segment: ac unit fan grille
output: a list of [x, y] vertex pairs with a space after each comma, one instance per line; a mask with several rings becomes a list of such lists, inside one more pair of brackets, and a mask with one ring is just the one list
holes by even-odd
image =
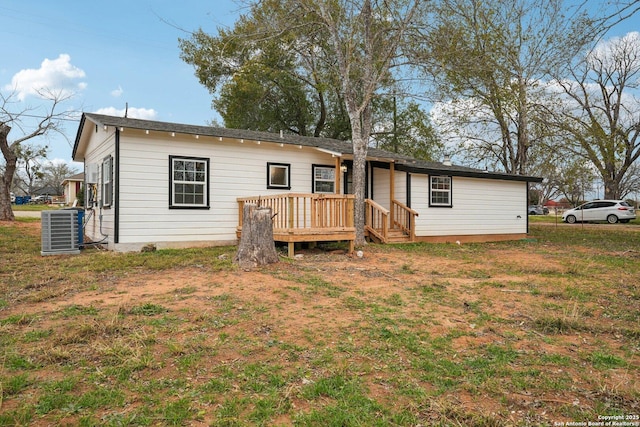
[[61, 210], [57, 211], [43, 211], [41, 216], [42, 222], [42, 243], [41, 254], [44, 255], [50, 254], [79, 253], [78, 236], [78, 212], [75, 210]]

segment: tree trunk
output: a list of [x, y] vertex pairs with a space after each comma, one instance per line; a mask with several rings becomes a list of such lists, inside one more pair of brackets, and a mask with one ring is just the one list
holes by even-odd
[[4, 123], [0, 123], [0, 150], [2, 153], [5, 160], [5, 167], [4, 174], [0, 175], [0, 221], [13, 221], [15, 218], [11, 207], [10, 192], [11, 183], [16, 169], [17, 156], [8, 143], [8, 135], [11, 129], [11, 127]]
[[278, 262], [279, 258], [275, 248], [273, 237], [272, 210], [268, 207], [260, 207], [254, 204], [245, 203], [243, 207], [243, 216], [241, 236], [237, 253], [234, 260], [242, 269], [247, 270], [254, 268], [258, 266]]
[[356, 230], [356, 236], [354, 244], [357, 247], [362, 247], [366, 245], [365, 232], [365, 200], [366, 178], [366, 160], [367, 150], [366, 141], [354, 132], [352, 136], [354, 149], [353, 168], [353, 179], [355, 199], [354, 223]]

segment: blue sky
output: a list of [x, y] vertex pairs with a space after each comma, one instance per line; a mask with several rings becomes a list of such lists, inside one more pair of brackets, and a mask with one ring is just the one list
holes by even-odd
[[[3, 0], [0, 4], [0, 37], [3, 47], [3, 58], [0, 64], [0, 88], [5, 95], [15, 89], [16, 99], [22, 102], [12, 110], [38, 106], [40, 101], [31, 88], [44, 85], [75, 92], [74, 97], [64, 103], [65, 109], [121, 114], [127, 102], [130, 114], [159, 120], [196, 124], [205, 124], [217, 116], [211, 108], [211, 95], [197, 80], [192, 67], [179, 58], [178, 37], [187, 38], [188, 34], [181, 30], [193, 31], [201, 27], [209, 32], [215, 32], [218, 26], [232, 25], [240, 12], [239, 6], [231, 0], [200, 1], [194, 0], [112, 0], [108, 1], [44, 0]], [[71, 160], [72, 146], [78, 124], [77, 120], [65, 123], [65, 131], [68, 141], [63, 136], [53, 135], [49, 140], [31, 140], [39, 145], [48, 144], [51, 149], [49, 158]], [[18, 137], [16, 132], [10, 139]]]
[[[39, 101], [32, 91], [34, 87], [48, 87], [73, 91], [76, 95], [64, 105], [65, 109], [121, 115], [128, 102], [129, 116], [193, 124], [205, 124], [212, 119], [219, 118], [211, 108], [211, 95], [197, 80], [192, 67], [179, 58], [178, 39], [201, 27], [212, 34], [221, 26], [232, 26], [242, 9], [232, 0], [132, 0], [88, 1], [66, 0], [3, 0], [0, 6], [0, 38], [3, 42], [3, 57], [0, 63], [0, 89], [6, 94], [13, 89], [20, 103], [16, 108], [38, 105]], [[50, 145], [49, 158], [70, 161], [78, 121], [65, 123], [66, 138], [53, 134], [49, 139], [33, 140], [37, 145]], [[636, 16], [613, 29], [611, 36], [640, 30], [640, 16]], [[80, 171], [82, 165], [74, 164]]]

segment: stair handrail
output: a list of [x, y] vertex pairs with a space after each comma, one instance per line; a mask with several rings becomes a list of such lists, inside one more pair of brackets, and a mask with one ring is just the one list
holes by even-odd
[[365, 227], [369, 233], [375, 237], [383, 243], [388, 242], [388, 219], [390, 211], [371, 199], [365, 199]]
[[392, 199], [391, 201], [394, 214], [392, 228], [398, 227], [406, 234], [409, 236], [411, 241], [415, 241], [415, 220], [420, 214], [406, 205], [395, 199]]

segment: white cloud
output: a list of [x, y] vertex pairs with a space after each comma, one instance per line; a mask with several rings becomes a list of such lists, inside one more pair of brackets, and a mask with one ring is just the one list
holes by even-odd
[[122, 109], [118, 109], [114, 107], [108, 107], [102, 108], [93, 113], [115, 116], [120, 117], [124, 117], [126, 110], [127, 117], [132, 118], [142, 119], [149, 120], [153, 120], [157, 117], [157, 113], [154, 109], [138, 108], [128, 108], [128, 110]]
[[[621, 57], [628, 56], [630, 52], [636, 51], [640, 43], [640, 32], [632, 31], [621, 37], [614, 37], [601, 41], [588, 56], [590, 58], [597, 57], [600, 61], [604, 61], [606, 65], [610, 66]], [[613, 62], [610, 65], [607, 61]]]
[[38, 69], [25, 69], [20, 71], [13, 76], [10, 84], [5, 85], [4, 89], [10, 91], [15, 91], [18, 100], [22, 101], [29, 95], [41, 96], [39, 92], [47, 92], [67, 96], [75, 92], [83, 90], [87, 87], [87, 83], [78, 80], [85, 78], [86, 74], [83, 70], [71, 64], [71, 57], [67, 54], [60, 54], [59, 57], [53, 60], [46, 58], [43, 61]]
[[119, 98], [123, 93], [124, 92], [121, 86], [118, 86], [118, 88], [113, 90], [110, 92], [111, 96], [115, 98]]

